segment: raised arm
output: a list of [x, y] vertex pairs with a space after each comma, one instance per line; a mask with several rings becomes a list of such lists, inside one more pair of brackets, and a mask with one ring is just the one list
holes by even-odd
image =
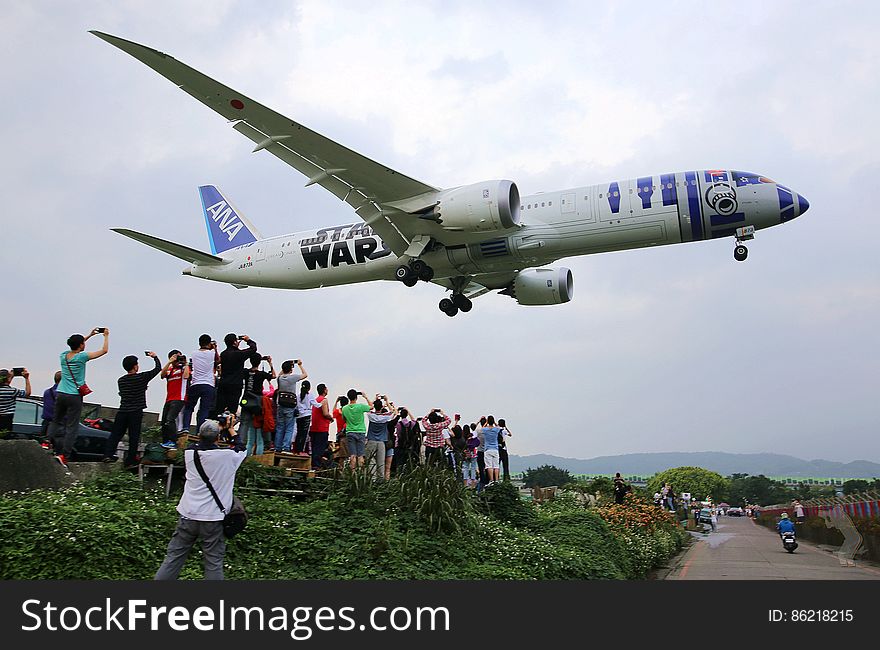
[[25, 396], [30, 396], [32, 390], [30, 381], [29, 376], [29, 371], [24, 367], [22, 374], [25, 381]]
[[146, 376], [148, 381], [155, 377], [161, 372], [162, 368], [161, 363], [156, 353], [151, 351], [148, 355], [153, 359], [155, 364], [154, 368], [141, 374]]
[[161, 370], [160, 377], [164, 379], [168, 376], [172, 365], [177, 361], [178, 355], [174, 353], [169, 359], [165, 366]]
[[[108, 351], [109, 347], [109, 328], [104, 328], [103, 336], [104, 338], [103, 342], [103, 346], [100, 350], [92, 352], [87, 353], [88, 359], [90, 360], [106, 355]], [[87, 338], [89, 338], [94, 335], [98, 333], [96, 327], [90, 334]]]

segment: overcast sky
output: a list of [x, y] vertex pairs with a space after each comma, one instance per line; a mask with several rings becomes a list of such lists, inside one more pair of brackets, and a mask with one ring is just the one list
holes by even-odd
[[[334, 396], [353, 386], [381, 393], [422, 413], [437, 405], [472, 420], [487, 412], [509, 419], [512, 452], [581, 457], [643, 451], [780, 452], [807, 458], [879, 460], [880, 220], [877, 210], [880, 84], [880, 9], [873, 3], [520, 2], [185, 2], [4, 2], [0, 3], [0, 113], [5, 333], [0, 346], [0, 366], [28, 365], [37, 391], [49, 386], [67, 335], [105, 324], [112, 329], [110, 355], [89, 364], [88, 381], [97, 400], [115, 406], [123, 355], [194, 349], [199, 334], [247, 333], [274, 359], [302, 358], [315, 381], [325, 381]], [[94, 28], [155, 47], [348, 147], [429, 184], [445, 187], [507, 177], [525, 194], [667, 172], [707, 168], [743, 169], [764, 174], [807, 196], [812, 206], [807, 216], [758, 234], [745, 264], [732, 260], [732, 239], [587, 256], [559, 262], [573, 270], [576, 297], [565, 306], [525, 307], [494, 293], [477, 299], [473, 311], [450, 320], [436, 308], [443, 291], [435, 285], [384, 282], [301, 292], [233, 287], [180, 276], [184, 263], [110, 232], [110, 227], [128, 227], [208, 251], [197, 185], [216, 183], [267, 236], [353, 221], [351, 209], [266, 152], [250, 154], [253, 145], [216, 114], [128, 55], [87, 33]], [[148, 392], [151, 409], [161, 409], [165, 389], [157, 378]]]

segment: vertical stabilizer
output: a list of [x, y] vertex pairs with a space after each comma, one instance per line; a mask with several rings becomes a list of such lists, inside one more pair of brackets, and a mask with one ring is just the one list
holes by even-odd
[[199, 186], [199, 191], [206, 223], [211, 251], [215, 255], [236, 247], [256, 241], [262, 238], [253, 224], [240, 214], [215, 186], [211, 185]]

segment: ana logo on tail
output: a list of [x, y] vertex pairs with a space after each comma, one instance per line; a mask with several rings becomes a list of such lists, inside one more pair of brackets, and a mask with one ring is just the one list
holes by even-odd
[[231, 203], [215, 186], [207, 185], [199, 188], [210, 243], [212, 251], [215, 255], [236, 247], [252, 243], [261, 238], [251, 223], [237, 211]]
[[220, 231], [228, 235], [228, 241], [231, 242], [234, 238], [242, 229], [244, 225], [236, 216], [231, 207], [229, 207], [225, 200], [221, 200], [211, 206], [204, 208], [214, 222], [218, 224]]

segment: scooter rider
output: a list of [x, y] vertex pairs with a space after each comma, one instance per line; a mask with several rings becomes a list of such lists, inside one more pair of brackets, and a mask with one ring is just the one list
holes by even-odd
[[781, 538], [784, 532], [794, 532], [795, 528], [794, 523], [790, 519], [788, 513], [784, 512], [780, 516], [780, 520], [777, 525], [777, 529]]

